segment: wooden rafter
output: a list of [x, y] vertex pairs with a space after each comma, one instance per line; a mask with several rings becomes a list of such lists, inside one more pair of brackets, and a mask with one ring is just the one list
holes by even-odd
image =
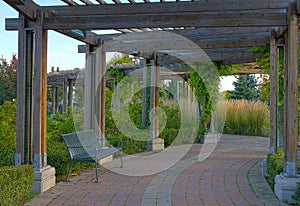
[[[44, 29], [61, 29], [65, 30], [78, 29], [121, 29], [144, 28], [161, 27], [159, 28], [178, 27], [190, 27], [192, 26], [203, 27], [263, 27], [286, 26], [285, 13], [280, 10], [271, 10], [261, 11], [257, 10], [255, 11], [238, 11], [233, 14], [225, 11], [217, 13], [217, 12], [199, 12], [165, 13], [163, 11], [161, 15], [152, 13], [148, 14], [147, 13], [139, 14], [134, 13], [128, 14], [112, 14], [84, 16], [84, 14], [80, 14], [72, 16], [66, 15], [58, 15], [45, 18]], [[68, 7], [71, 8], [78, 8], [76, 7]]]
[[13, 8], [19, 12], [24, 16], [32, 20], [36, 19], [35, 18], [35, 14], [36, 10], [38, 7], [37, 3], [36, 5], [32, 0], [20, 1], [22, 0], [4, 0], [4, 2], [5, 2], [11, 6]]

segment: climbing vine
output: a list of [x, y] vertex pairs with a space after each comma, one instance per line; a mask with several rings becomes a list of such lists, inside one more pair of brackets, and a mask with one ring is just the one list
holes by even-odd
[[210, 72], [214, 69], [211, 68], [216, 68], [215, 64], [211, 62], [204, 62], [191, 66], [187, 66], [190, 72], [190, 78], [188, 82], [189, 85], [194, 88], [194, 93], [198, 102], [199, 108], [199, 114], [200, 120], [198, 134], [198, 139], [202, 135], [207, 131], [207, 127], [211, 119], [212, 112], [216, 107], [218, 101], [219, 91], [219, 75], [214, 72]]

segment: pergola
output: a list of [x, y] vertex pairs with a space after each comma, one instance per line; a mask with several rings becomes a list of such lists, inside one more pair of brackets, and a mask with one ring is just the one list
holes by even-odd
[[[168, 48], [168, 44], [159, 44], [164, 41], [174, 45], [178, 44], [177, 40], [159, 35], [155, 35], [156, 31], [166, 31], [189, 39], [203, 49], [211, 60], [216, 61], [220, 64], [253, 62], [262, 55], [248, 51], [252, 46], [270, 46], [270, 56], [271, 104], [270, 153], [276, 153], [277, 144], [278, 47], [283, 47], [285, 55], [285, 83], [284, 124], [285, 178], [297, 178], [298, 101], [298, 16], [300, 12], [300, 0], [255, 0], [251, 1], [243, 0], [174, 1], [130, 0], [126, 1], [114, 0], [77, 0], [61, 0], [68, 5], [62, 6], [41, 6], [30, 0], [3, 0], [19, 12], [19, 19], [6, 19], [6, 30], [19, 30], [19, 45], [18, 56], [19, 60], [18, 77], [18, 101], [16, 166], [33, 161], [35, 172], [35, 179], [38, 190], [43, 191], [47, 188], [43, 186], [45, 180], [44, 174], [51, 169], [47, 164], [46, 141], [47, 50], [47, 30], [53, 30], [83, 42], [85, 46], [79, 46], [79, 52], [85, 52], [86, 56], [85, 91], [85, 99], [91, 99], [93, 94], [97, 91], [99, 95], [97, 100], [85, 108], [85, 129], [95, 128], [94, 123], [99, 121], [99, 132], [100, 138], [105, 128], [105, 68], [105, 52], [117, 51], [122, 52], [134, 52], [138, 51], [140, 55], [149, 59], [153, 65], [153, 79], [158, 78], [159, 70], [157, 66], [166, 63], [180, 63], [179, 59], [173, 56], [179, 52], [184, 57], [193, 55], [195, 51], [190, 47]], [[151, 44], [146, 50], [162, 52], [157, 59], [146, 52], [142, 52], [145, 47], [145, 39], [141, 37], [146, 33]], [[102, 35], [97, 34], [92, 30], [105, 30], [114, 29], [120, 34]], [[117, 39], [120, 35], [130, 33], [141, 33], [130, 40], [130, 34], [123, 40]], [[92, 111], [96, 108], [99, 112], [97, 117], [93, 118]], [[110, 45], [105, 47], [105, 42], [114, 39]], [[34, 142], [32, 148], [28, 147], [30, 141]], [[154, 32], [151, 38], [149, 32]]]

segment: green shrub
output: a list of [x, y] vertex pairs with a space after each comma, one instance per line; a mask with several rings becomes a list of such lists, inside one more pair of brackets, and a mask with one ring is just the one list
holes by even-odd
[[[56, 180], [59, 181], [63, 179], [66, 175], [69, 167], [70, 161], [70, 157], [67, 149], [64, 143], [53, 140], [48, 140], [47, 145], [47, 158], [48, 164], [54, 167], [55, 167], [56, 173]], [[74, 163], [72, 167], [72, 171], [70, 172], [79, 174], [81, 172], [83, 165], [78, 163]]]
[[279, 175], [282, 171], [283, 173], [284, 165], [284, 154], [282, 148], [280, 148], [277, 154], [268, 154], [267, 161], [267, 172], [269, 176], [267, 180], [272, 189], [274, 190], [275, 180], [276, 175]]
[[[63, 179], [67, 173], [69, 168], [70, 160], [70, 156], [65, 144], [60, 136], [61, 134], [70, 133], [75, 131], [74, 123], [73, 119], [74, 115], [63, 113], [65, 114], [55, 114], [52, 118], [48, 118], [47, 137], [47, 160], [49, 165], [53, 166], [56, 170], [56, 180], [59, 181]], [[72, 167], [72, 173], [80, 173], [85, 164], [74, 163]]]
[[[173, 128], [169, 129], [165, 129], [160, 133], [159, 137], [163, 139], [165, 147], [167, 147], [171, 145], [171, 144], [173, 145], [190, 144], [197, 140], [196, 136], [196, 129], [199, 129], [197, 128], [181, 128], [181, 130]], [[195, 139], [193, 138], [194, 136], [195, 138]], [[180, 130], [180, 134], [179, 132]]]
[[293, 197], [294, 200], [296, 201], [297, 205], [300, 205], [300, 183], [297, 183], [297, 189], [294, 196]]
[[2, 205], [9, 206], [22, 205], [22, 204], [26, 197], [28, 193], [32, 187], [34, 180], [34, 171], [32, 166], [28, 165], [24, 165], [22, 166], [8, 166], [0, 167], [0, 204]]
[[10, 102], [5, 102], [4, 104], [0, 106], [0, 166], [9, 166], [14, 164], [14, 157], [16, 146], [16, 105]]
[[[120, 134], [114, 137], [115, 138], [120, 138], [122, 141], [122, 152], [129, 155], [138, 153], [146, 151], [146, 149], [148, 141], [143, 141], [137, 140], [140, 138], [139, 134], [133, 134], [133, 133], [128, 135], [129, 137], [126, 136], [122, 134]], [[115, 147], [119, 145], [119, 141], [118, 141], [115, 139], [111, 140], [109, 140], [110, 144]]]

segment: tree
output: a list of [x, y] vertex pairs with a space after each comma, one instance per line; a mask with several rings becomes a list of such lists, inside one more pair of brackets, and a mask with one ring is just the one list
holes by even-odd
[[256, 100], [260, 100], [261, 94], [260, 90], [258, 88], [258, 84], [257, 80], [254, 75], [240, 75], [237, 80], [233, 83], [235, 87], [235, 90], [231, 92], [230, 93], [230, 99], [237, 99]]
[[12, 60], [8, 63], [5, 58], [1, 57], [0, 60], [0, 92], [1, 90], [0, 97], [0, 105], [1, 105], [6, 101], [12, 101], [16, 99], [17, 93], [17, 71], [18, 61], [16, 55], [17, 54], [13, 54]]

